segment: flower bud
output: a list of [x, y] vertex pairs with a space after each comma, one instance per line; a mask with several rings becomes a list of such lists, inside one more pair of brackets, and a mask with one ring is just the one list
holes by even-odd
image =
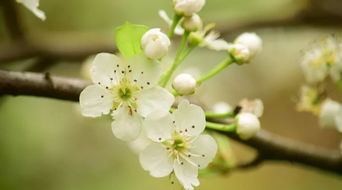
[[243, 33], [236, 38], [235, 42], [236, 44], [240, 44], [244, 45], [249, 48], [250, 56], [252, 57], [254, 56], [262, 50], [262, 41], [260, 37], [257, 34], [253, 33]]
[[250, 60], [250, 53], [249, 49], [245, 45], [239, 44], [233, 44], [229, 49], [229, 51], [230, 55], [234, 57], [238, 64], [248, 63]]
[[179, 14], [187, 16], [191, 16], [191, 15], [200, 11], [204, 5], [205, 4], [205, 0], [173, 0], [174, 8], [176, 13]]
[[165, 34], [161, 32], [159, 28], [155, 28], [146, 32], [143, 36], [141, 40], [141, 45], [144, 52], [147, 57], [153, 59], [158, 59], [166, 55], [168, 51], [171, 44], [170, 40], [169, 39]]
[[260, 123], [256, 115], [250, 113], [244, 112], [246, 113], [241, 113], [237, 115], [236, 120], [237, 129], [237, 133], [240, 137], [242, 139], [248, 139], [254, 136], [260, 129]]
[[182, 73], [184, 74], [179, 74], [174, 80], [172, 84], [172, 86], [176, 92], [180, 94], [181, 95], [189, 95], [194, 93], [195, 91], [196, 85], [196, 81], [190, 74]]
[[192, 14], [194, 15], [187, 17], [189, 16], [184, 17], [184, 19], [182, 23], [182, 26], [185, 30], [190, 31], [196, 31], [201, 29], [203, 24], [202, 25], [202, 21], [201, 18], [196, 14]]
[[336, 120], [337, 114], [338, 114], [340, 109], [342, 109], [340, 104], [337, 102], [330, 99], [326, 99], [323, 104], [321, 108], [320, 113], [319, 119], [320, 121], [320, 125], [325, 128], [335, 128], [336, 126]]
[[225, 102], [218, 102], [214, 104], [212, 110], [213, 108], [213, 112], [216, 113], [222, 114], [226, 113], [231, 112], [233, 111], [233, 107]]

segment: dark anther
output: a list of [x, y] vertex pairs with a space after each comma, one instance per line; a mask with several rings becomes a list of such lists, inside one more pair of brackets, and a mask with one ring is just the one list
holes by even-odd
[[192, 125], [192, 128], [195, 128], [195, 125]]
[[202, 157], [205, 157], [204, 153], [203, 155], [202, 153]]
[[135, 80], [134, 78], [134, 82], [137, 82], [136, 78]]
[[111, 82], [113, 79], [114, 78], [110, 78]]
[[124, 72], [126, 71], [121, 71], [122, 74], [126, 73]]
[[99, 85], [102, 83], [98, 82]]
[[104, 88], [108, 89], [110, 87], [107, 86]]
[[147, 82], [147, 85], [150, 85], [150, 82]]
[[163, 140], [161, 139], [163, 138], [158, 138], [159, 141]]
[[119, 67], [119, 64], [117, 64], [117, 67]]
[[105, 96], [101, 95], [101, 99], [102, 98]]
[[185, 163], [181, 162], [181, 166], [182, 165]]

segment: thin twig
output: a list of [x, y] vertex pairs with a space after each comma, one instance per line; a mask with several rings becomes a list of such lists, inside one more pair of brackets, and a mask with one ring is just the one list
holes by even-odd
[[[256, 163], [263, 161], [285, 161], [305, 165], [339, 174], [342, 174], [342, 154], [337, 150], [329, 150], [312, 145], [300, 142], [274, 134], [265, 130], [261, 130], [256, 136], [249, 140], [241, 140], [236, 134], [221, 132], [222, 133], [237, 141], [252, 147], [258, 151], [259, 157]], [[79, 101], [79, 93], [89, 84], [86, 82], [81, 80], [61, 77], [51, 76], [51, 75], [26, 72], [0, 71], [0, 94], [19, 95], [25, 95], [45, 97], [53, 98], [72, 101]], [[226, 123], [223, 121], [215, 121], [216, 122]]]

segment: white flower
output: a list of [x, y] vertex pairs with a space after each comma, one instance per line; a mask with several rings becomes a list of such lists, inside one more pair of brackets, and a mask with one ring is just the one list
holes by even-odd
[[94, 60], [91, 69], [91, 77], [94, 84], [87, 87], [81, 92], [80, 99], [81, 111], [84, 116], [97, 117], [103, 114], [108, 114], [113, 111], [112, 115], [114, 120], [112, 124], [114, 135], [120, 139], [128, 141], [133, 140], [140, 134], [141, 128], [141, 121], [143, 117], [161, 117], [167, 114], [174, 101], [174, 97], [165, 89], [155, 85], [159, 76], [159, 72], [158, 65], [153, 62], [139, 59], [136, 56], [127, 62], [112, 54], [106, 53], [99, 53]]
[[194, 93], [196, 88], [196, 80], [189, 74], [184, 73], [177, 75], [173, 81], [172, 86], [174, 88], [176, 92], [182, 95], [189, 95]]
[[39, 18], [42, 20], [45, 20], [46, 18], [45, 13], [39, 9], [38, 10], [39, 4], [39, 0], [16, 0], [17, 2], [22, 4], [28, 9], [32, 12]]
[[174, 8], [177, 14], [181, 14], [186, 16], [190, 16], [195, 13], [199, 12], [201, 10], [205, 3], [205, 0], [173, 0]]
[[213, 107], [213, 112], [218, 113], [225, 114], [223, 113], [228, 113], [233, 111], [233, 107], [225, 102], [218, 102], [214, 104]]
[[244, 112], [237, 115], [236, 119], [237, 133], [240, 137], [241, 138], [246, 140], [254, 136], [260, 129], [260, 123], [257, 116], [251, 113]]
[[249, 48], [244, 45], [240, 44], [233, 44], [229, 49], [230, 56], [231, 54], [237, 62], [237, 63], [241, 64], [242, 63], [247, 63], [249, 62], [251, 57], [250, 54]]
[[193, 16], [188, 16], [184, 17], [183, 21], [182, 22], [182, 26], [185, 30], [190, 31], [196, 31], [202, 28], [203, 26], [203, 24], [201, 18], [196, 14], [191, 15]]
[[199, 107], [184, 101], [179, 104], [179, 105], [177, 110], [163, 118], [155, 120], [150, 120], [146, 119], [144, 122], [144, 129], [145, 127], [147, 136], [155, 142], [152, 143], [140, 154], [139, 159], [142, 166], [145, 170], [149, 171], [152, 176], [157, 177], [163, 177], [169, 175], [173, 170], [176, 177], [186, 190], [190, 190], [199, 185], [198, 176], [198, 168], [205, 168], [213, 159], [217, 151], [217, 145], [214, 139], [208, 135], [202, 134], [206, 124], [204, 111]]
[[257, 116], [257, 117], [261, 117], [263, 113], [264, 109], [264, 108], [262, 100], [258, 99], [251, 100], [245, 99], [244, 99], [240, 101], [239, 105], [241, 108], [241, 113], [244, 112], [251, 113]]
[[342, 65], [342, 49], [339, 43], [336, 39], [330, 37], [320, 41], [319, 43], [315, 43], [313, 48], [305, 52], [301, 62], [301, 66], [305, 76], [307, 82], [312, 83], [316, 83], [321, 82], [326, 79], [329, 75], [335, 82], [341, 79]]
[[253, 33], [244, 33], [240, 35], [235, 39], [235, 43], [238, 44], [246, 45], [245, 46], [249, 49], [251, 57], [255, 56], [258, 53], [262, 50], [262, 41], [260, 37], [257, 34]]
[[322, 92], [320, 92], [319, 88], [318, 88], [311, 86], [303, 85], [300, 90], [299, 100], [297, 104], [297, 110], [300, 111], [304, 111], [314, 113], [312, 114], [317, 115], [319, 114], [322, 101]]
[[168, 52], [171, 43], [169, 39], [165, 34], [161, 32], [159, 28], [153, 28], [155, 29], [151, 29], [144, 34], [141, 40], [142, 49], [147, 57], [153, 59], [158, 59], [164, 57]]
[[320, 119], [320, 125], [324, 128], [335, 128], [337, 125], [337, 119], [339, 112], [341, 108], [341, 104], [337, 102], [330, 99], [326, 99], [322, 105], [320, 112], [319, 121]]

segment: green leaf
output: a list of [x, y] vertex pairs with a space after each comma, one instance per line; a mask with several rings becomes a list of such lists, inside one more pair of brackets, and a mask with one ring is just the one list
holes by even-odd
[[146, 26], [142, 25], [137, 25], [129, 23], [127, 23], [123, 25], [116, 28], [115, 33], [115, 37], [116, 45], [118, 48], [120, 52], [124, 57], [128, 57], [136, 55], [141, 53], [142, 52], [141, 43], [141, 39], [145, 32], [146, 32], [150, 29]]

